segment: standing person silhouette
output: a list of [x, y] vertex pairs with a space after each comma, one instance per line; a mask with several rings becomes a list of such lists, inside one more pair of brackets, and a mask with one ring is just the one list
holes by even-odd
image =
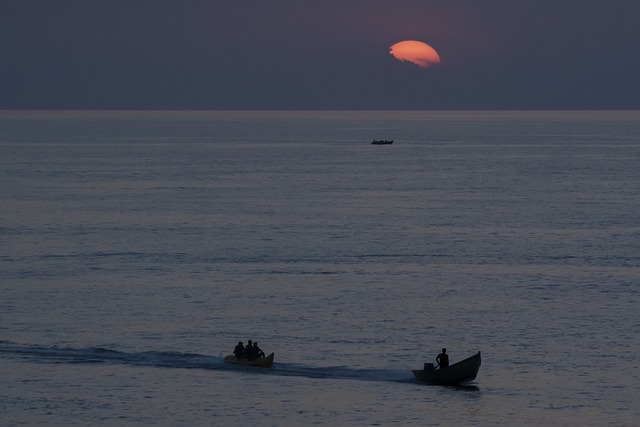
[[447, 354], [446, 353], [446, 348], [442, 348], [442, 352], [436, 357], [436, 360], [440, 368], [441, 369], [445, 368], [449, 366], [449, 359]]

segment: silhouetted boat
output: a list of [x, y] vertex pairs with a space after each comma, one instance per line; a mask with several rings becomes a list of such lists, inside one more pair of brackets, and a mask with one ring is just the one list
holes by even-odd
[[269, 368], [273, 367], [274, 357], [274, 353], [268, 354], [268, 356], [256, 359], [249, 360], [243, 357], [239, 359], [234, 355], [229, 355], [224, 358], [225, 363], [245, 365], [265, 368]]
[[479, 351], [477, 354], [451, 365], [446, 368], [436, 369], [429, 363], [425, 364], [425, 369], [412, 371], [416, 379], [430, 384], [441, 385], [453, 385], [471, 381], [476, 378], [481, 362], [481, 354]]
[[389, 145], [393, 144], [393, 140], [373, 140], [372, 145]]

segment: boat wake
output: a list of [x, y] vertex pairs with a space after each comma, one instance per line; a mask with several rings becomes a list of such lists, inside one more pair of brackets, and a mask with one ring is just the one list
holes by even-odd
[[214, 356], [191, 353], [156, 351], [134, 352], [125, 352], [102, 347], [77, 348], [52, 346], [24, 345], [0, 340], [0, 358], [15, 359], [27, 362], [53, 364], [115, 364], [122, 365], [180, 369], [224, 370], [244, 372], [249, 372], [253, 375], [293, 376], [320, 379], [339, 379], [373, 381], [386, 381], [415, 383], [409, 370], [367, 369], [360, 369], [345, 367], [311, 367], [290, 363], [278, 363], [277, 358], [273, 369], [261, 369], [240, 365], [225, 364], [222, 356]]
[[337, 367], [312, 367], [295, 364], [285, 363], [279, 363], [274, 370], [265, 373], [280, 376], [294, 376], [318, 379], [339, 379], [369, 381], [385, 381], [415, 383], [410, 371], [406, 370], [374, 369], [360, 369], [341, 366]]
[[223, 365], [223, 358], [189, 353], [151, 351], [135, 353], [129, 353], [101, 347], [77, 348], [52, 346], [22, 345], [4, 341], [0, 341], [0, 357], [14, 358], [37, 363], [91, 364], [92, 363], [175, 368], [192, 369], [214, 369]]

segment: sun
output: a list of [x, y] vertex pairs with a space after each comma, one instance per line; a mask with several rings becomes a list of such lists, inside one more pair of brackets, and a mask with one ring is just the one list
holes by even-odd
[[407, 61], [417, 65], [420, 67], [426, 68], [432, 65], [440, 63], [441, 59], [436, 50], [427, 44], [419, 41], [411, 40], [406, 40], [393, 44], [388, 52], [400, 61]]

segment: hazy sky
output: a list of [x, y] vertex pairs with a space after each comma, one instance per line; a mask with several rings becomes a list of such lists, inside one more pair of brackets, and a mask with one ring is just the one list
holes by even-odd
[[[0, 0], [0, 109], [512, 109], [640, 109], [640, 0], [57, 0]], [[407, 62], [400, 62], [389, 54], [389, 46], [406, 39], [420, 40], [435, 48], [443, 62], [425, 69]]]

